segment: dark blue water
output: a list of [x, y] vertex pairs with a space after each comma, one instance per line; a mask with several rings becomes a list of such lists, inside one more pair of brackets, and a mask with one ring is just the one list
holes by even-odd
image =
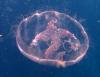
[[[0, 77], [100, 77], [100, 37], [100, 0], [0, 0], [0, 34], [4, 36], [0, 36]], [[22, 55], [18, 49], [16, 44], [15, 37], [16, 28], [21, 20], [26, 17], [30, 15], [34, 12], [36, 12], [36, 10], [44, 11], [45, 10], [55, 10], [61, 12], [67, 13], [79, 20], [83, 20], [85, 21], [81, 22], [86, 30], [89, 37], [90, 45], [88, 52], [85, 56], [83, 60], [76, 64], [72, 66], [65, 68], [59, 68], [47, 66], [44, 66], [33, 62], [28, 59]]]

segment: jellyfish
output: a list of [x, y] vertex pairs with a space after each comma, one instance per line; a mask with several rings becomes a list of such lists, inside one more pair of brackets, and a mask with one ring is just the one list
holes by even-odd
[[85, 55], [89, 47], [89, 41], [88, 36], [82, 24], [80, 23], [75, 19], [67, 14], [58, 12], [59, 11], [42, 11], [44, 12], [35, 13], [28, 17], [22, 20], [18, 26], [16, 34], [16, 39], [17, 45], [21, 53], [25, 56], [31, 60], [40, 64], [44, 64], [49, 65], [66, 67], [74, 64], [80, 61]]

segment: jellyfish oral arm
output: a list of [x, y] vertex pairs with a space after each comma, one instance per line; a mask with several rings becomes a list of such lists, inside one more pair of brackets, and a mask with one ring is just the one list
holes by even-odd
[[[60, 33], [59, 33], [61, 37], [65, 37], [64, 36], [69, 38], [69, 40], [66, 40], [68, 44], [69, 42], [71, 45], [71, 47], [69, 47], [75, 51], [77, 51], [80, 45], [80, 44], [79, 40], [75, 37], [76, 36], [67, 30], [63, 29], [58, 29]], [[74, 44], [72, 41], [73, 39], [75, 42]]]
[[52, 43], [49, 47], [48, 49], [47, 47], [47, 50], [45, 52], [46, 57], [48, 58], [49, 56], [49, 58], [52, 57], [53, 54], [57, 51], [61, 44], [60, 45], [60, 41], [56, 36], [52, 36], [51, 41], [52, 39]]
[[34, 45], [38, 45], [38, 41], [44, 41], [44, 42], [48, 41], [48, 37], [43, 33], [45, 32], [40, 32], [42, 33], [37, 34], [35, 37], [32, 41], [31, 46]]

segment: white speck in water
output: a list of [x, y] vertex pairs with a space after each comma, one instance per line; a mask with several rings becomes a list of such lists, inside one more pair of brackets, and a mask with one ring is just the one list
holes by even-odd
[[0, 38], [1, 37], [4, 35], [0, 34]]

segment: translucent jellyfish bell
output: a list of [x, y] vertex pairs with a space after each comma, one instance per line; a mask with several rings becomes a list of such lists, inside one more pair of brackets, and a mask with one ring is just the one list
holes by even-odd
[[42, 64], [44, 64], [56, 66], [64, 66], [62, 67], [68, 66], [74, 64], [78, 62], [83, 58], [87, 51], [89, 46], [89, 42], [87, 34], [84, 29], [82, 25], [76, 20], [70, 16], [63, 13], [62, 13], [55, 11], [43, 11], [45, 12], [36, 13], [31, 16], [28, 17], [21, 21], [18, 27], [16, 36], [16, 40], [18, 47], [22, 54], [26, 56], [28, 58], [35, 62]]

